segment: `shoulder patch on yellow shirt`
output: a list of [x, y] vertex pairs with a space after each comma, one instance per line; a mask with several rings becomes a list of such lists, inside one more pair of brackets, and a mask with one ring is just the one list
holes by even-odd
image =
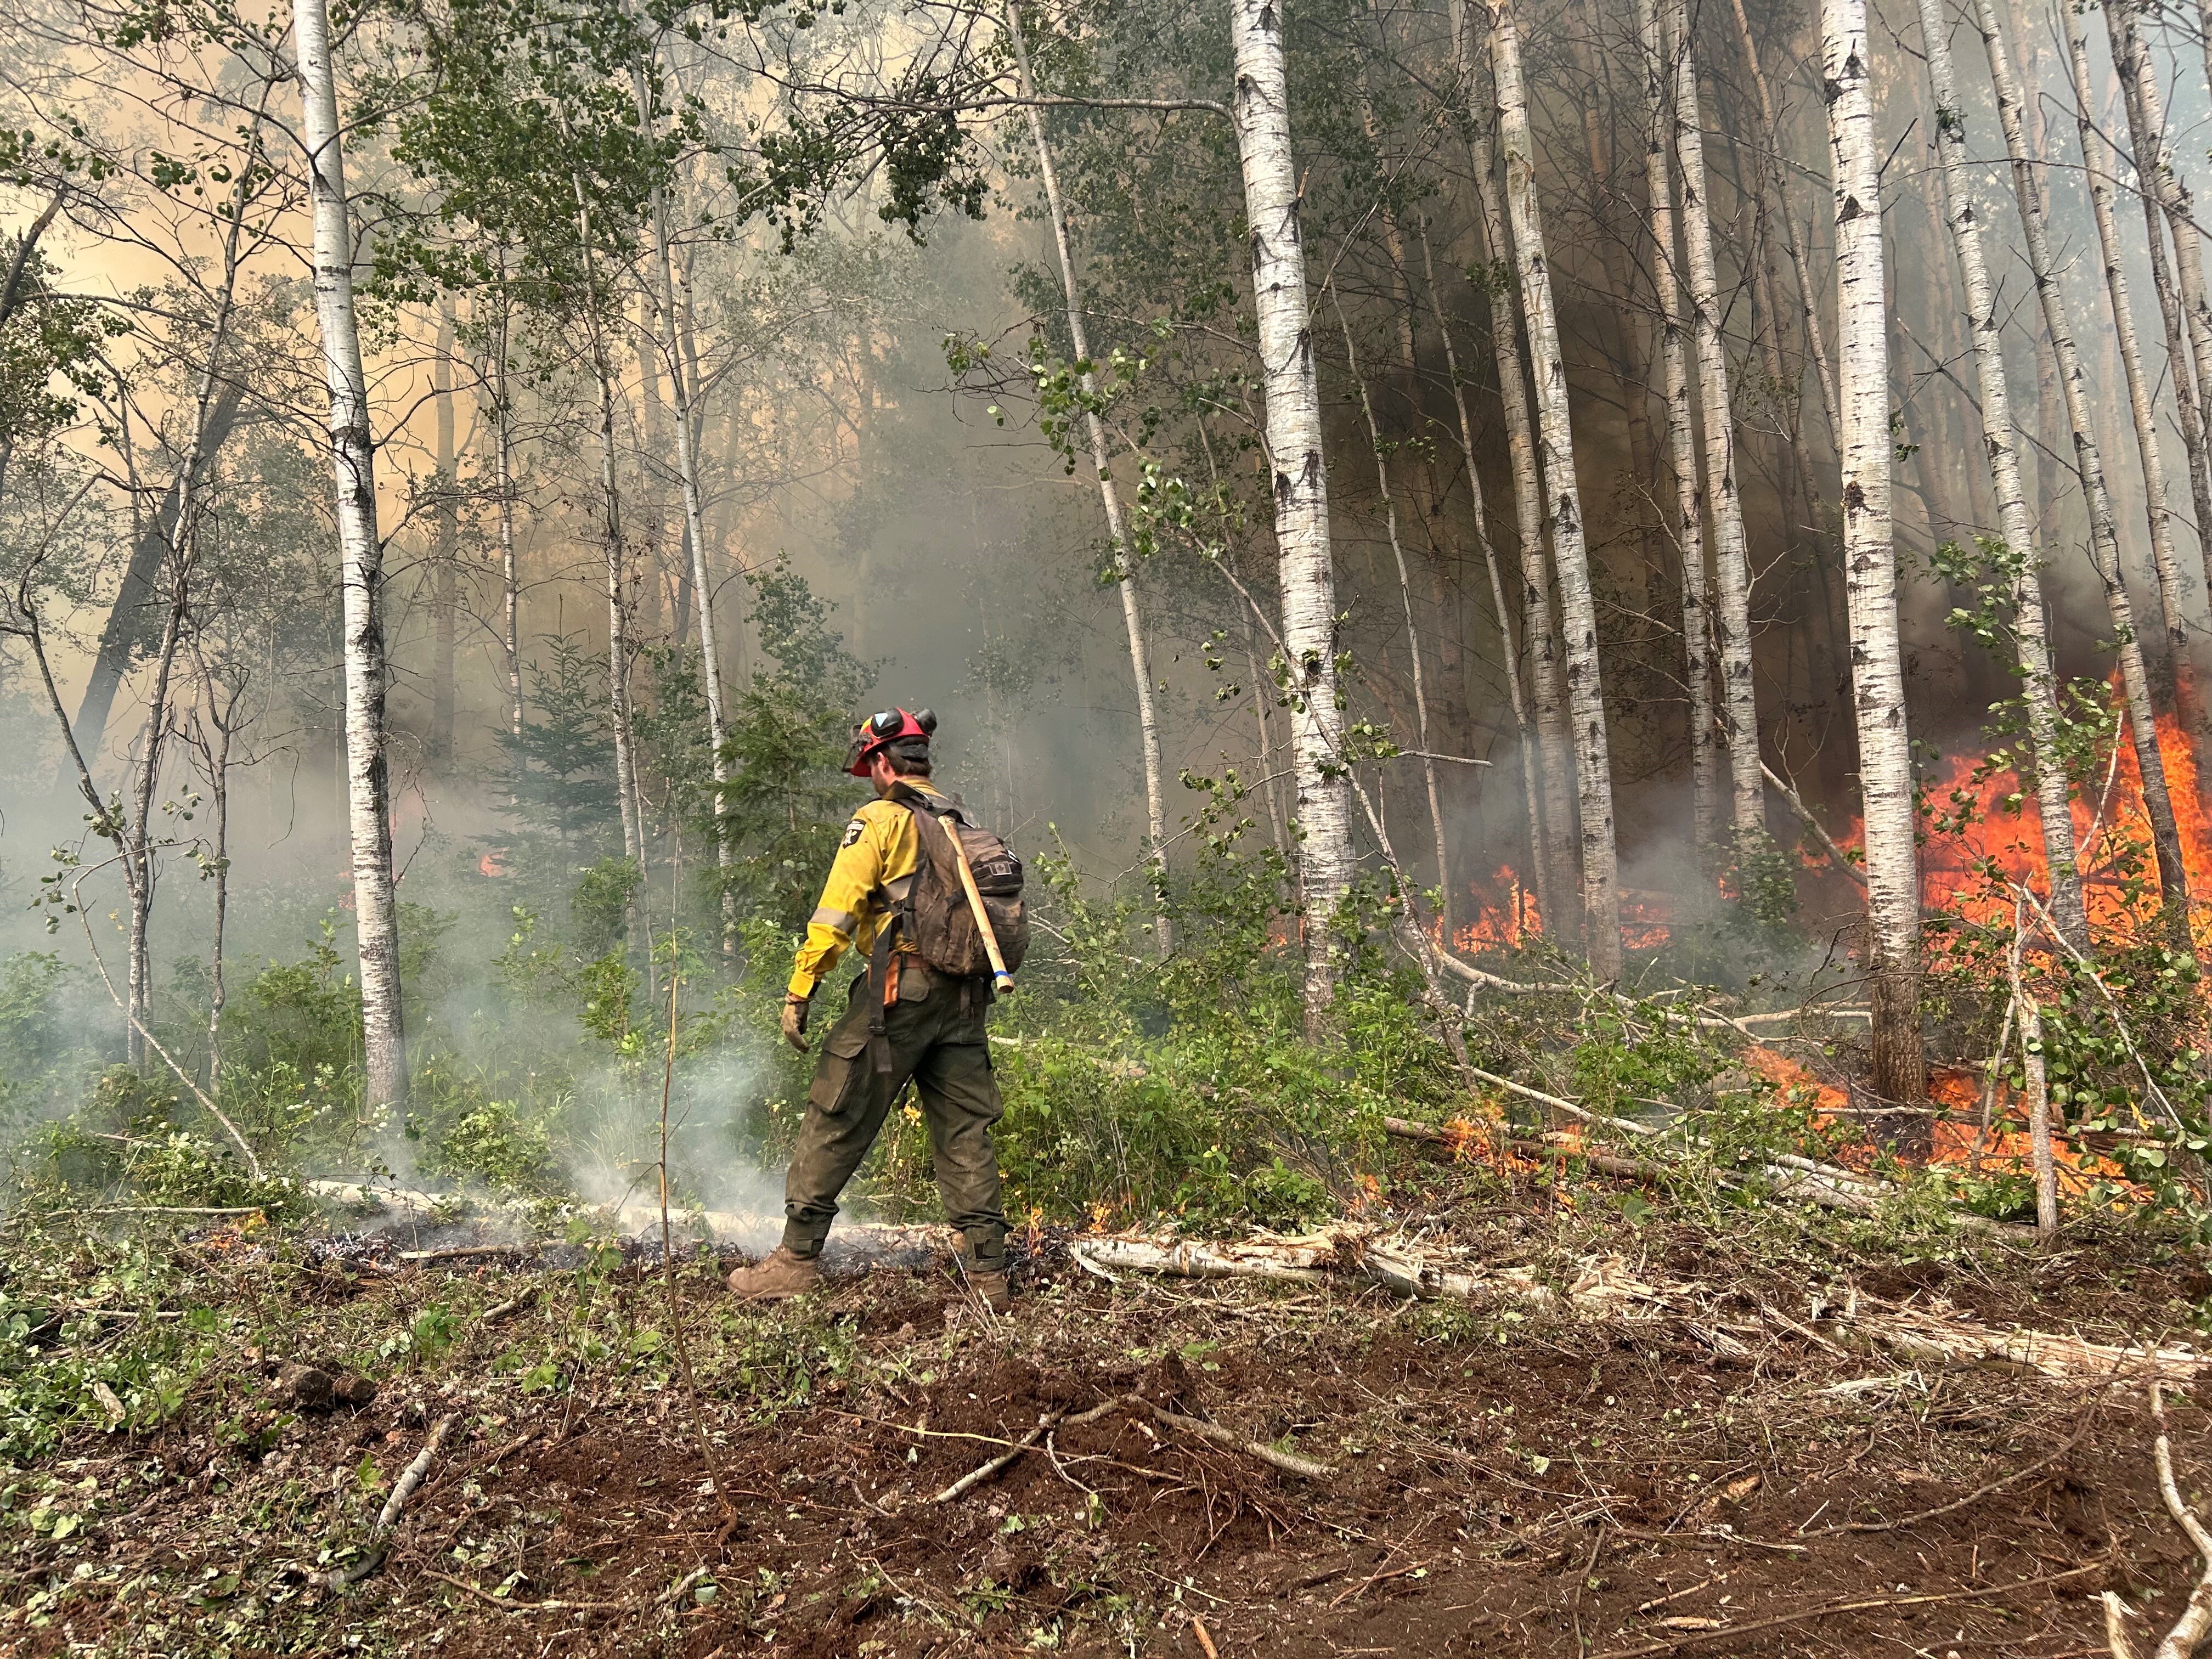
[[862, 819], [856, 817], [848, 823], [841, 842], [841, 847], [848, 848], [857, 843], [863, 835], [866, 827]]

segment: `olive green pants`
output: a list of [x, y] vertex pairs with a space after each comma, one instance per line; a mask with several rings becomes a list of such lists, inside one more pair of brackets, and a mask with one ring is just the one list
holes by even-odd
[[930, 1132], [936, 1178], [948, 1222], [963, 1237], [970, 1265], [981, 1271], [1004, 1271], [1006, 1224], [992, 1132], [1003, 1110], [990, 1062], [984, 1015], [991, 997], [988, 981], [951, 979], [909, 959], [900, 963], [899, 998], [885, 1012], [891, 1070], [878, 1073], [870, 1050], [870, 1000], [866, 974], [854, 979], [845, 1012], [827, 1035], [787, 1179], [785, 1245], [801, 1258], [818, 1255], [838, 1210], [837, 1197], [866, 1156], [904, 1083], [912, 1079]]

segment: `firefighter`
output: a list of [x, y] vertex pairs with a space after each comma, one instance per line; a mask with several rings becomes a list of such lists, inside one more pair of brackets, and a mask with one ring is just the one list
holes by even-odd
[[[872, 782], [878, 799], [859, 808], [848, 826], [796, 961], [781, 1013], [782, 1035], [804, 1054], [812, 994], [848, 948], [868, 967], [850, 981], [844, 1010], [825, 1038], [787, 1179], [786, 1223], [781, 1244], [759, 1264], [732, 1273], [728, 1288], [743, 1298], [773, 1301], [800, 1294], [821, 1280], [820, 1256], [843, 1188], [864, 1159], [909, 1077], [929, 1127], [938, 1184], [949, 1222], [963, 1237], [962, 1265], [968, 1286], [994, 1310], [1008, 1305], [1001, 1183], [990, 1129], [1003, 1114], [986, 1042], [985, 1012], [994, 997], [990, 978], [956, 979], [926, 963], [892, 924], [918, 867], [917, 813], [889, 798], [902, 787], [933, 796], [930, 740], [936, 717], [896, 708], [875, 714], [855, 729], [846, 769]], [[879, 1036], [872, 1015], [877, 997], [884, 1005]], [[891, 927], [890, 948], [878, 949], [885, 927]]]

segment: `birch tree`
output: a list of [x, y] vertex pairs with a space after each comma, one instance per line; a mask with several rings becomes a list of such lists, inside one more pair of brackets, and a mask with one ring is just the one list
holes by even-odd
[[[2112, 204], [2112, 176], [2118, 152], [2097, 134], [2092, 112], [2086, 34], [2068, 18], [2064, 28], [2076, 106], [2077, 132], [2084, 161], [2117, 346], [2121, 361], [2143, 483], [2146, 516], [2176, 701], [2193, 728], [2197, 710], [2160, 438], [2154, 408], [2155, 389], [2148, 374], [2139, 342]], [[2177, 384], [2190, 373], [2186, 362], [2172, 363]]]
[[1489, 0], [1499, 140], [1505, 169], [1504, 194], [1534, 381], [1540, 468], [1560, 607], [1567, 700], [1571, 721], [1581, 858], [1581, 891], [1585, 950], [1600, 981], [1617, 979], [1621, 968], [1617, 866], [1609, 754], [1595, 608], [1578, 488], [1566, 380], [1534, 178], [1533, 149], [1517, 27], [1510, 0]]
[[2014, 630], [2035, 770], [2035, 785], [2053, 915], [2070, 941], [2087, 948], [2087, 933], [2070, 810], [2069, 781], [2057, 747], [2057, 688], [2051, 658], [2033, 521], [2025, 494], [2000, 330], [1966, 151], [1965, 117], [1955, 84], [1942, 0], [1921, 0], [1921, 18], [1936, 117], [1933, 139], [1943, 192], [1946, 226], [1963, 276], [1967, 331], [1974, 350], [1983, 434], [2002, 537], [2013, 569]]
[[1734, 416], [1725, 347], [1721, 336], [1721, 303], [1710, 216], [1701, 108], [1692, 54], [1686, 0], [1669, 0], [1662, 21], [1662, 48], [1670, 61], [1674, 110], [1674, 148], [1682, 178], [1681, 227], [1698, 394], [1703, 413], [1705, 504], [1711, 516], [1717, 603], [1711, 614], [1722, 691], [1719, 708], [1730, 781], [1731, 823], [1740, 848], [1749, 851], [1747, 838], [1764, 836], [1765, 785], [1761, 769], [1750, 628], [1750, 566], [1736, 465]]
[[441, 764], [451, 766], [455, 742], [459, 534], [458, 471], [453, 374], [456, 324], [453, 300], [449, 293], [441, 296], [432, 362], [435, 475], [431, 581], [433, 623], [431, 754]]
[[1919, 1010], [1920, 969], [1915, 805], [1900, 647], [1890, 507], [1893, 446], [1887, 417], [1890, 385], [1880, 173], [1865, 0], [1822, 0], [1823, 82], [1827, 90], [1838, 292], [1837, 365], [1846, 597], [1865, 841], [1874, 1088], [1892, 1100], [1915, 1102], [1925, 1094], [1925, 1057]]
[[[1565, 919], [1565, 890], [1578, 878], [1573, 853], [1574, 800], [1571, 783], [1565, 681], [1547, 569], [1535, 430], [1523, 373], [1516, 284], [1510, 279], [1510, 238], [1488, 126], [1494, 115], [1472, 109], [1468, 139], [1488, 265], [1484, 287], [1490, 302], [1493, 355], [1506, 432], [1519, 556], [1522, 647], [1528, 658], [1530, 727], [1537, 800], [1531, 854], [1540, 915], [1545, 927], [1559, 931]], [[1471, 106], [1479, 102], [1471, 75], [1460, 76]]]
[[1681, 612], [1692, 791], [1692, 846], [1702, 872], [1716, 870], [1722, 838], [1719, 763], [1712, 697], [1703, 507], [1677, 257], [1668, 140], [1679, 119], [1656, 0], [1638, 0], [1638, 27], [1647, 85], [1646, 172], [1662, 368], [1666, 437], [1676, 492], [1673, 523], [1682, 573]]
[[2054, 356], [2089, 519], [2092, 562], [2102, 583], [2122, 678], [2124, 701], [2147, 816], [2149, 819], [2162, 896], [2170, 906], [2186, 899], [2185, 872], [2158, 741], [2148, 678], [2121, 567], [2116, 524], [2077, 348], [2058, 280], [2034, 166], [2022, 126], [2022, 102], [1993, 0], [1977, 0], [1979, 27], [1992, 76], [2024, 229], [2027, 252]]
[[[722, 951], [726, 955], [735, 952], [738, 920], [736, 890], [728, 879], [735, 857], [726, 821], [730, 780], [729, 731], [708, 556], [696, 445], [700, 424], [692, 364], [686, 360], [674, 278], [667, 184], [656, 178], [648, 204], [654, 245], [653, 301], [656, 325], [656, 345], [672, 386], [678, 471], [684, 514], [684, 538], [696, 605], [702, 682], [707, 708], [714, 782], [714, 836], [717, 869], [722, 878], [720, 902]], [[650, 146], [653, 125], [654, 90], [644, 64], [634, 68], [634, 87]]]
[[1343, 714], [1337, 659], [1337, 610], [1320, 405], [1300, 214], [1300, 190], [1291, 149], [1281, 6], [1275, 0], [1229, 0], [1235, 81], [1231, 107], [1244, 191], [1264, 406], [1265, 449], [1274, 501], [1284, 660], [1277, 670], [1290, 702], [1305, 962], [1305, 1021], [1310, 1035], [1319, 1035], [1333, 994], [1336, 969], [1330, 926], [1355, 872], [1352, 809], [1342, 746]]
[[[1014, 0], [1008, 0], [1004, 10], [1007, 38], [1017, 64], [1020, 92], [1050, 222], [1083, 407], [1084, 430], [1098, 486], [1111, 549], [1111, 568], [1121, 601], [1136, 702], [1149, 843], [1147, 856], [1157, 892], [1164, 899], [1167, 880], [1167, 812], [1159, 718], [1143, 614], [1134, 574], [1130, 542], [1111, 463], [1084, 318], [1080, 283], [1073, 252], [1067, 212], [1051, 150]], [[1169, 954], [1172, 943], [1170, 921], [1163, 910], [1154, 916], [1155, 946], [1161, 957]]]
[[345, 746], [353, 884], [362, 981], [365, 1096], [369, 1106], [398, 1106], [406, 1101], [408, 1078], [399, 978], [398, 921], [388, 793], [382, 545], [378, 531], [372, 432], [353, 289], [353, 250], [336, 92], [335, 66], [325, 0], [294, 0], [294, 28], [312, 204], [315, 297], [329, 404], [328, 441], [334, 471], [342, 569]]
[[[2173, 157], [2163, 98], [2141, 27], [2141, 0], [2113, 0], [2104, 7], [2108, 39], [2126, 110], [2139, 179], [2146, 192], [2156, 199], [2172, 238], [2179, 300], [2190, 349], [2190, 361], [2175, 360], [2171, 367], [2177, 386], [2193, 372], [2201, 416], [2204, 398], [2212, 398], [2212, 297], [2208, 297], [2201, 228], [2195, 220], [2192, 197]], [[2197, 459], [2212, 465], [2202, 445]], [[2212, 44], [2208, 44], [2208, 70], [2212, 72]], [[2212, 535], [2212, 524], [2200, 524], [2200, 532]], [[2150, 238], [2154, 246], [2160, 241], [2154, 228]]]

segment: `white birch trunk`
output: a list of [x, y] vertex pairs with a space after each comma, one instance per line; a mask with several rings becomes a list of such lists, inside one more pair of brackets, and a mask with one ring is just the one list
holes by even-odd
[[1229, 0], [1236, 80], [1232, 109], [1244, 186], [1265, 405], [1266, 452], [1273, 478], [1285, 675], [1291, 702], [1305, 957], [1305, 1018], [1310, 1032], [1320, 1030], [1333, 995], [1336, 969], [1331, 936], [1334, 915], [1353, 878], [1356, 859], [1341, 740], [1343, 720], [1336, 660], [1336, 605], [1320, 407], [1299, 213], [1299, 187], [1291, 149], [1281, 11], [1275, 0]]
[[336, 512], [342, 559], [345, 748], [356, 918], [362, 980], [366, 1103], [372, 1108], [404, 1104], [408, 1080], [399, 978], [398, 923], [390, 816], [385, 711], [387, 676], [382, 608], [384, 576], [374, 475], [374, 447], [352, 285], [352, 247], [335, 85], [335, 68], [325, 0], [294, 0], [295, 33], [310, 171], [315, 294], [330, 409], [327, 430], [336, 481]]
[[1653, 270], [1661, 337], [1666, 435], [1676, 490], [1674, 524], [1682, 571], [1681, 624], [1684, 636], [1692, 770], [1693, 850], [1701, 872], [1715, 872], [1722, 843], [1719, 761], [1713, 706], [1703, 511], [1677, 258], [1668, 139], [1678, 119], [1656, 0], [1638, 0], [1638, 26], [1647, 82], [1646, 175], [1649, 206], [1655, 248]]
[[2002, 538], [2022, 568], [2014, 586], [2014, 627], [2036, 772], [2036, 790], [2053, 915], [2070, 941], [2086, 949], [2087, 934], [2065, 770], [2057, 746], [2057, 705], [2033, 520], [2025, 493], [2000, 330], [1983, 241], [1983, 221], [1973, 204], [1962, 106], [1956, 88], [1942, 0], [1921, 0], [1921, 13], [1936, 117], [1934, 143], [1944, 193], [1945, 221], [1962, 272], [1968, 334], [1975, 353], [1982, 425]]
[[[2137, 334], [2112, 203], [2118, 151], [2097, 134], [2090, 101], [2091, 87], [2086, 36], [2069, 16], [2063, 21], [2075, 95], [2077, 132], [2084, 160], [2118, 355], [2121, 360], [2144, 486], [2144, 504], [2172, 672], [2178, 690], [2188, 672], [2189, 651], [2162, 453], [2154, 407], [2155, 389], [2147, 374]], [[2172, 363], [2178, 383], [2189, 371], [2185, 362]]]
[[1874, 1087], [1889, 1099], [1917, 1102], [1925, 1094], [1925, 1061], [1919, 1009], [1919, 949], [1915, 810], [1900, 646], [1890, 509], [1892, 459], [1879, 144], [1875, 136], [1865, 0], [1822, 0], [1823, 80], [1827, 89], [1838, 285], [1838, 386], [1846, 594], [1866, 849]]
[[1579, 817], [1584, 943], [1593, 969], [1602, 982], [1615, 980], [1621, 970], [1617, 865], [1608, 746], [1595, 615], [1577, 484], [1566, 378], [1534, 180], [1534, 149], [1522, 77], [1518, 29], [1510, 0], [1489, 0], [1499, 135], [1506, 172], [1504, 193], [1534, 372], [1540, 464], [1560, 611]]
[[[2141, 184], [2158, 199], [2173, 239], [2177, 274], [2191, 361], [2172, 365], [2177, 383], [2193, 370], [2200, 402], [2212, 396], [2212, 298], [2208, 298], [2201, 229], [2195, 220], [2191, 196], [2174, 160], [2162, 95], [2141, 26], [2141, 0], [2117, 0], [2106, 7], [2106, 20], [2115, 67], [2123, 88]], [[2208, 65], [2212, 65], [2212, 42], [2206, 42]]]
[[506, 684], [507, 719], [511, 738], [519, 741], [523, 732], [525, 713], [519, 632], [520, 587], [513, 465], [512, 410], [508, 364], [508, 331], [511, 314], [507, 299], [502, 295], [493, 367], [494, 462], [496, 492], [496, 532], [501, 565], [501, 642]]
[[[1109, 531], [1116, 586], [1121, 599], [1136, 699], [1147, 814], [1148, 855], [1158, 896], [1164, 906], [1167, 890], [1167, 812], [1157, 690], [1151, 674], [1147, 641], [1122, 511], [1110, 465], [1110, 451], [1104, 426], [1094, 409], [1085, 408], [1085, 427]], [[1032, 102], [1024, 110], [1038, 160], [1061, 278], [1072, 345], [1079, 365], [1081, 388], [1087, 398], [1096, 394], [1082, 308], [1080, 284], [1072, 250], [1067, 215], [1040, 109]], [[1019, 25], [1016, 0], [1009, 0], [1004, 14], [1024, 98], [1036, 97], [1036, 88]], [[1155, 945], [1159, 956], [1168, 956], [1172, 945], [1170, 924], [1164, 908], [1155, 915]]]
[[[666, 193], [655, 188], [651, 202], [655, 250], [657, 344], [671, 380], [677, 456], [691, 585], [696, 597], [702, 681], [707, 707], [712, 775], [716, 787], [714, 799], [714, 836], [716, 864], [724, 881], [720, 898], [722, 952], [726, 957], [735, 955], [738, 920], [736, 893], [727, 882], [734, 855], [725, 820], [730, 769], [726, 702], [712, 599], [696, 439], [699, 422], [677, 305]], [[648, 108], [647, 84], [641, 69], [635, 78], [641, 119]]]
[[441, 766], [452, 765], [455, 742], [459, 532], [456, 436], [453, 363], [456, 318], [453, 296], [441, 296], [433, 364], [434, 449], [438, 496], [434, 508], [435, 539], [432, 579], [433, 605], [432, 726], [429, 749]]
[[2056, 364], [2089, 519], [2092, 559], [2104, 587], [2122, 678], [2126, 711], [2147, 814], [2150, 820], [2162, 896], [2171, 906], [2186, 902], [2186, 879], [2158, 740], [2149, 682], [2123, 574], [2113, 511], [2094, 428], [2079, 354], [2058, 281], [2039, 191], [2022, 125], [2022, 104], [1993, 0], [1977, 0], [1979, 27], [1990, 65], [2022, 218], [2027, 249]]
[[[1511, 247], [1487, 124], [1495, 112], [1474, 111], [1468, 143], [1492, 270], [1486, 286], [1491, 304], [1492, 343], [1511, 471], [1521, 573], [1522, 646], [1528, 657], [1533, 755], [1540, 826], [1530, 851], [1540, 921], [1557, 936], [1573, 933], [1562, 904], [1565, 889], [1577, 878], [1572, 853], [1574, 806], [1568, 774], [1565, 685], [1547, 571], [1541, 483], [1538, 473], [1535, 431], [1525, 384], [1515, 284], [1505, 279]], [[1471, 77], [1468, 80], [1470, 106], [1477, 101]]]
[[1699, 96], [1690, 41], [1687, 0], [1669, 0], [1663, 21], [1663, 50], [1669, 60], [1674, 112], [1674, 145], [1682, 177], [1681, 218], [1692, 337], [1703, 419], [1705, 504], [1711, 521], [1717, 605], [1711, 616], [1721, 684], [1720, 713], [1731, 786], [1731, 823], [1738, 844], [1765, 833], [1765, 782], [1761, 770], [1750, 625], [1750, 566], [1735, 462], [1735, 428], [1726, 353], [1720, 331], [1721, 300], [1711, 236]]

